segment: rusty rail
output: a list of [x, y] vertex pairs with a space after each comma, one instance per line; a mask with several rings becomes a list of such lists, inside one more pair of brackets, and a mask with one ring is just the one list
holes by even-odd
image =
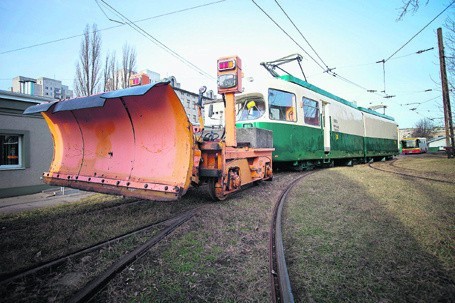
[[103, 272], [88, 283], [68, 300], [70, 303], [87, 302], [103, 289], [107, 283], [114, 278], [116, 274], [120, 272], [136, 260], [144, 255], [150, 248], [158, 243], [180, 226], [192, 218], [195, 214], [197, 210], [191, 210], [175, 218], [175, 222], [161, 232], [156, 236], [148, 240], [148, 241], [131, 252], [125, 255]]
[[274, 208], [270, 230], [269, 249], [269, 268], [271, 288], [272, 302], [281, 302], [283, 303], [294, 302], [293, 294], [286, 263], [283, 243], [282, 238], [282, 225], [281, 221], [282, 213], [282, 209], [288, 194], [295, 184], [303, 178], [314, 172], [306, 172], [297, 178], [288, 186], [283, 190]]

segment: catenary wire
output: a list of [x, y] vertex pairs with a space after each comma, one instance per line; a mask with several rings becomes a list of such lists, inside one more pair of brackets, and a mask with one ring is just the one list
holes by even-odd
[[[308, 53], [300, 44], [275, 21], [266, 11], [253, 0], [250, 0], [275, 24], [286, 36], [287, 36], [303, 51], [320, 67], [323, 71], [332, 76], [364, 90], [368, 90], [363, 86], [356, 83], [332, 71], [331, 69], [327, 69], [323, 66], [310, 55]], [[382, 95], [378, 93], [374, 93], [377, 95], [382, 97]]]
[[323, 70], [325, 70], [324, 66], [323, 66], [308, 53], [295, 39], [291, 37], [291, 35], [284, 30], [266, 11], [253, 0], [250, 0], [272, 21], [286, 36], [287, 36], [313, 61]]
[[[199, 5], [186, 8], [157, 15], [134, 21], [136, 23], [145, 21], [162, 17], [180, 13], [212, 5], [227, 1], [227, 0], [219, 0]], [[72, 39], [84, 36], [84, 34], [80, 34], [61, 38], [32, 45], [27, 46], [15, 49], [8, 50], [0, 53], [0, 55], [19, 51], [32, 48], [49, 44], [55, 43]], [[99, 32], [108, 30], [124, 26], [127, 24], [121, 24], [113, 26], [97, 30]], [[117, 20], [113, 22], [118, 22]]]
[[[368, 63], [362, 63], [350, 65], [345, 65], [335, 67], [338, 69], [354, 68], [366, 66], [375, 65], [378, 63], [376, 62], [372, 62]], [[404, 55], [392, 58], [392, 59], [389, 60], [395, 60], [400, 59], [414, 55], [419, 54], [430, 51], [434, 49], [434, 47], [432, 47], [427, 49], [421, 50]]]
[[290, 17], [279, 3], [277, 0], [275, 0], [275, 1], [278, 6], [282, 11], [294, 27], [309, 46], [319, 59], [324, 65], [325, 66], [328, 71], [329, 69], [329, 67], [328, 66], [315, 50], [310, 43], [305, 37], [303, 34]]
[[180, 61], [199, 73], [200, 74], [210, 79], [215, 80], [214, 77], [197, 66], [179, 54], [157, 39], [145, 30], [136, 24], [105, 1], [101, 0], [102, 3], [111, 10], [119, 17], [127, 23], [127, 25], [148, 39], [156, 45], [169, 53], [176, 58], [180, 60]]
[[455, 1], [452, 1], [448, 6], [435, 17], [429, 22], [420, 30], [405, 43], [397, 50], [391, 55], [386, 59], [383, 61], [387, 62], [389, 60], [402, 49], [409, 43], [418, 35], [425, 29], [434, 21], [447, 10], [451, 6], [455, 3]]

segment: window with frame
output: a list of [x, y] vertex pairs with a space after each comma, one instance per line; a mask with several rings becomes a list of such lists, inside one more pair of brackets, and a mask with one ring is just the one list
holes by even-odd
[[294, 94], [287, 92], [273, 89], [269, 89], [268, 93], [269, 111], [269, 115], [270, 119], [274, 120], [289, 121], [293, 122], [297, 121], [296, 108], [296, 99]]
[[0, 134], [1, 155], [0, 160], [0, 169], [15, 168], [23, 168], [22, 157], [22, 150], [23, 136], [16, 134]]
[[303, 97], [303, 101], [304, 119], [305, 124], [307, 124], [315, 126], [320, 126], [320, 116], [319, 103], [316, 101]]

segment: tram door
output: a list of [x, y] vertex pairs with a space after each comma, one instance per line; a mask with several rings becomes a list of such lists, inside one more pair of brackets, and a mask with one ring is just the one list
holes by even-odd
[[330, 139], [330, 118], [329, 105], [330, 103], [323, 101], [322, 102], [322, 109], [323, 127], [324, 147], [324, 151], [326, 154], [330, 153], [331, 148]]

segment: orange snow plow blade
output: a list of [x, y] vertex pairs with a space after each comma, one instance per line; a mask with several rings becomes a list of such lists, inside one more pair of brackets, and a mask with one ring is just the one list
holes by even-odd
[[37, 105], [26, 110], [23, 114], [41, 113], [47, 122], [54, 141], [54, 156], [49, 171], [43, 174], [45, 182], [52, 185], [64, 186], [91, 191], [164, 201], [177, 199], [185, 193], [189, 187], [193, 165], [193, 148], [194, 142], [191, 124], [179, 99], [168, 83], [140, 86], [93, 96]]

